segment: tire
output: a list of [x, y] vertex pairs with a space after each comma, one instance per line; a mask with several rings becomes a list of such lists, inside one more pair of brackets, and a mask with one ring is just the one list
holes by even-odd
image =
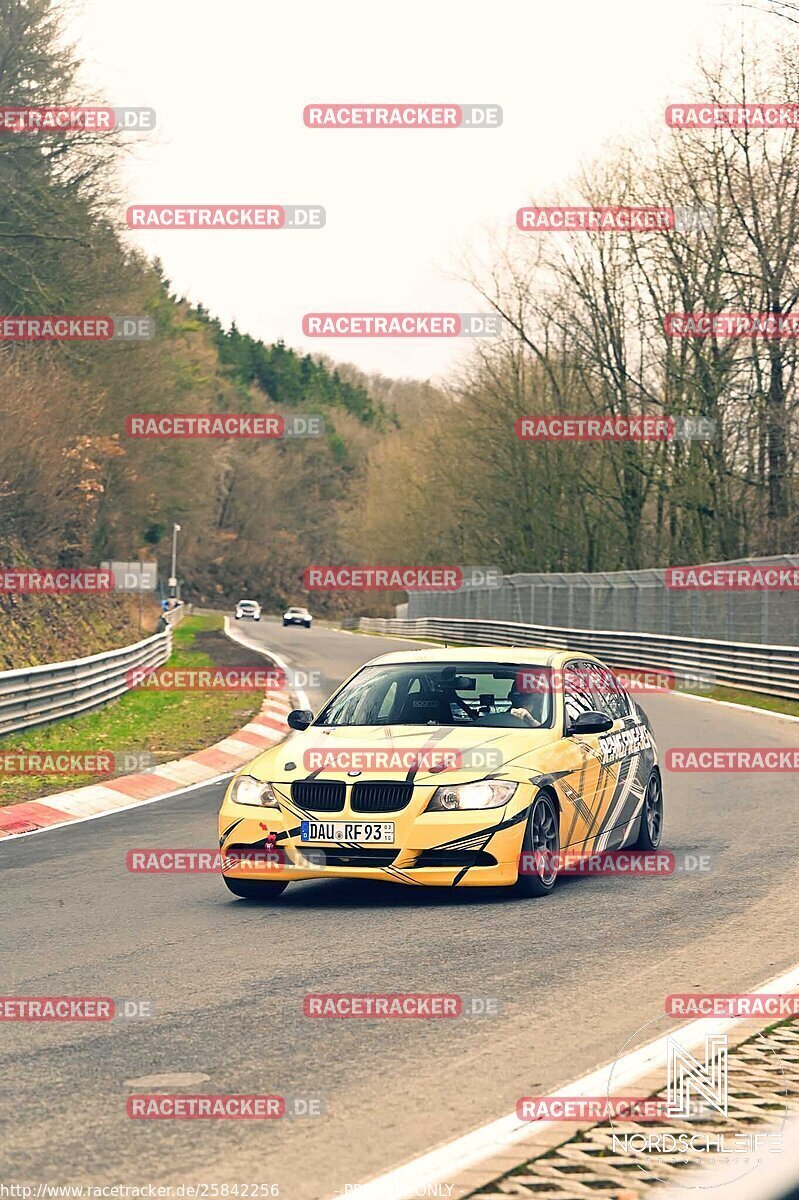
[[310, 629], [311, 627], [311, 622], [304, 622], [304, 624], [305, 628]]
[[239, 898], [256, 901], [267, 902], [276, 900], [288, 886], [288, 882], [247, 880], [233, 879], [223, 875], [224, 882], [230, 891]]
[[283, 627], [286, 627], [289, 623], [288, 621], [284, 620], [283, 623]]
[[[533, 801], [528, 818], [522, 844], [522, 854], [534, 855], [536, 851], [546, 851], [557, 856], [560, 850], [558, 813], [556, 803], [548, 793], [540, 792]], [[536, 872], [531, 870], [530, 873], [520, 873], [514, 888], [516, 895], [527, 897], [542, 897], [551, 894], [557, 879], [557, 871], [553, 870], [550, 877], [544, 871]]]
[[662, 841], [663, 817], [663, 807], [662, 784], [658, 770], [653, 770], [648, 780], [643, 802], [638, 835], [636, 840], [631, 848], [647, 851], [656, 850]]

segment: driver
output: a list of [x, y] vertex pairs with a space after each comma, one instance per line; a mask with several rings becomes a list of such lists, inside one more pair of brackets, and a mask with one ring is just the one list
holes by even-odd
[[510, 714], [520, 720], [536, 728], [541, 727], [542, 723], [540, 717], [542, 695], [535, 691], [520, 691], [515, 681], [508, 696], [511, 705]]

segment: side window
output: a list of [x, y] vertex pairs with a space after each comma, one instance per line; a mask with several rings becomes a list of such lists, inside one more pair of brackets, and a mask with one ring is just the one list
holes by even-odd
[[585, 664], [590, 667], [593, 686], [591, 690], [597, 711], [603, 712], [615, 721], [620, 720], [629, 715], [629, 703], [615, 677], [609, 669], [597, 663]]
[[594, 708], [595, 702], [593, 697], [586, 685], [588, 677], [586, 671], [590, 664], [575, 660], [566, 664], [563, 669], [564, 702], [565, 718], [567, 723], [574, 720], [583, 712], [590, 711]]
[[609, 695], [612, 699], [617, 714], [613, 719], [622, 719], [631, 715], [631, 707], [629, 698], [612, 672], [608, 670], [608, 674], [612, 682], [612, 690]]

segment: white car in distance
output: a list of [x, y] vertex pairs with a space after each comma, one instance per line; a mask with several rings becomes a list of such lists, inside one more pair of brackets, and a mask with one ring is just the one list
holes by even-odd
[[307, 608], [295, 607], [291, 607], [283, 614], [283, 626], [292, 625], [301, 625], [310, 630], [312, 622], [312, 617]]
[[251, 619], [259, 622], [261, 618], [261, 607], [259, 603], [253, 600], [244, 599], [238, 602], [235, 612], [235, 620]]

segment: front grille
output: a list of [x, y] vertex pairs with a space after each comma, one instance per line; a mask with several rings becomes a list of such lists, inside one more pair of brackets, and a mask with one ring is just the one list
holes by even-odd
[[356, 847], [343, 849], [339, 847], [329, 850], [325, 847], [317, 847], [324, 852], [324, 861], [322, 865], [329, 867], [355, 867], [378, 868], [390, 866], [399, 853], [398, 849], [384, 849], [369, 847]]
[[410, 802], [413, 791], [413, 784], [404, 782], [358, 782], [352, 787], [350, 805], [353, 812], [371, 813], [396, 811], [405, 808]]
[[328, 780], [305, 780], [292, 783], [292, 799], [302, 808], [317, 812], [338, 812], [343, 810], [345, 799], [345, 785], [342, 781]]

